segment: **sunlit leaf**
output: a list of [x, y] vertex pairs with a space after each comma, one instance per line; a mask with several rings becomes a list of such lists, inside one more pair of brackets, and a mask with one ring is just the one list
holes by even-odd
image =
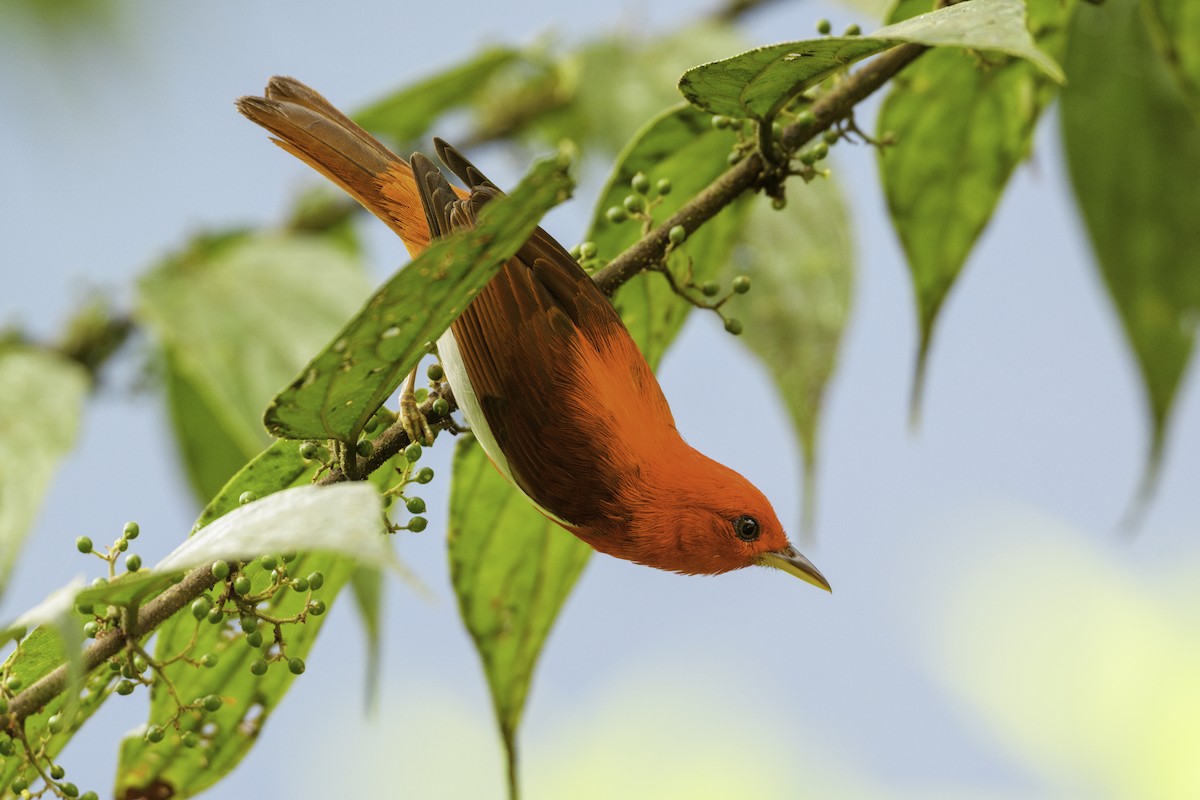
[[500, 729], [509, 753], [510, 770], [515, 770], [515, 738], [536, 661], [553, 622], [592, 550], [587, 545], [542, 515], [522, 494], [506, 483], [474, 440], [461, 442], [456, 451], [450, 503], [449, 546], [451, 573], [462, 617], [482, 659]]
[[436, 243], [387, 282], [268, 407], [264, 421], [271, 432], [281, 438], [355, 440], [357, 434], [472, 297], [528, 237], [544, 213], [567, 196], [572, 186], [561, 157], [540, 160], [512, 194], [485, 206], [477, 226]]
[[507, 47], [492, 47], [479, 52], [467, 61], [397, 91], [357, 112], [354, 117], [359, 124], [378, 135], [388, 137], [398, 144], [412, 143], [424, 134], [439, 118], [452, 109], [471, 103], [487, 85], [496, 72], [504, 69], [521, 56], [520, 51]]
[[744, 235], [726, 272], [727, 279], [741, 273], [752, 279], [750, 292], [730, 303], [731, 311], [745, 321], [742, 339], [766, 366], [786, 405], [800, 443], [804, 463], [803, 530], [811, 533], [815, 516], [818, 421], [826, 386], [835, 368], [841, 337], [848, 320], [854, 281], [853, 246], [847, 211], [840, 191], [833, 179], [817, 179], [807, 184], [789, 187], [787, 208], [778, 211], [760, 199], [744, 220]]
[[[644, 172], [651, 184], [648, 200], [655, 203], [660, 196], [654, 187], [660, 179], [670, 180], [672, 190], [650, 209], [655, 221], [663, 221], [728, 168], [727, 156], [736, 140], [731, 132], [712, 128], [709, 117], [689, 106], [680, 103], [649, 122], [624, 149], [599, 198], [587, 238], [596, 244], [600, 258], [612, 258], [641, 238], [643, 228], [636, 219], [614, 224], [605, 217], [608, 207], [622, 207], [625, 198], [634, 193], [630, 182], [636, 173]], [[655, 367], [693, 307], [675, 295], [663, 274], [646, 273], [635, 278], [616, 291], [613, 302], [650, 364]], [[698, 285], [720, 272], [738, 235], [745, 206], [736, 203], [693, 234], [671, 257], [668, 263], [678, 283], [684, 284], [690, 266], [693, 282]]]
[[[891, 217], [905, 251], [914, 287], [920, 334], [911, 410], [916, 417], [930, 342], [939, 311], [977, 239], [991, 217], [1015, 167], [1028, 156], [1036, 124], [1042, 111], [1057, 94], [1058, 86], [1044, 72], [1025, 60], [1003, 58], [981, 61], [977, 55], [950, 50], [938, 50], [925, 55], [896, 76], [878, 119], [879, 137], [894, 138], [896, 144], [879, 150], [880, 171]], [[1065, 32], [1074, 4], [1051, 0], [1031, 0], [1029, 21], [1041, 47], [1060, 58], [1065, 46]], [[890, 19], [903, 20], [928, 7], [928, 0], [901, 0]]]
[[678, 85], [686, 98], [695, 105], [714, 114], [769, 120], [795, 96], [841, 69], [857, 61], [903, 43], [944, 46], [1003, 53], [1030, 60], [1056, 81], [1064, 80], [1060, 67], [1034, 44], [1025, 25], [1025, 6], [1022, 0], [970, 0], [882, 28], [869, 36], [846, 36], [785, 43], [752, 50], [733, 57], [695, 67], [684, 74]]
[[1101, 7], [1081, 4], [1073, 21], [1067, 64], [1071, 81], [1063, 95], [1063, 130], [1070, 175], [1105, 284], [1115, 304], [1142, 373], [1153, 431], [1148, 466], [1140, 498], [1145, 499], [1161, 462], [1166, 427], [1175, 394], [1191, 354], [1200, 317], [1200, 224], [1200, 124], [1184, 105], [1170, 77], [1152, 47], [1135, 4], [1130, 0], [1111, 0]]
[[196, 495], [207, 501], [245, 462], [271, 441], [261, 423], [262, 410], [273, 396], [361, 304], [370, 291], [358, 259], [320, 235], [232, 235], [200, 237], [185, 251], [141, 279], [138, 314], [163, 347], [172, 420]]
[[1145, 0], [1142, 7], [1152, 39], [1164, 63], [1194, 114], [1200, 119], [1200, 5], [1192, 0]]
[[0, 347], [0, 595], [7, 584], [7, 580], [59, 463], [74, 444], [84, 397], [90, 384], [87, 374], [80, 366], [52, 353], [16, 346]]

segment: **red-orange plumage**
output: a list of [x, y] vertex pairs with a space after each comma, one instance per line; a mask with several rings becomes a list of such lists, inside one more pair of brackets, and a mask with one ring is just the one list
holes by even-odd
[[[562, 246], [539, 228], [439, 340], [439, 351], [456, 398], [492, 461], [542, 510], [599, 551], [658, 568], [693, 574], [716, 574], [756, 563], [778, 567], [826, 589], [824, 577], [790, 545], [768, 500], [739, 474], [692, 449], [680, 436], [656, 378], [610, 303]], [[273, 133], [277, 143], [334, 181], [396, 231], [414, 255], [436, 238], [473, 223], [477, 209], [501, 192], [452, 147], [437, 141], [441, 160], [467, 184], [469, 191], [452, 188], [429, 160], [415, 154], [411, 164], [397, 157], [307, 86], [287, 78], [272, 78], [263, 97], [238, 100], [241, 112]]]

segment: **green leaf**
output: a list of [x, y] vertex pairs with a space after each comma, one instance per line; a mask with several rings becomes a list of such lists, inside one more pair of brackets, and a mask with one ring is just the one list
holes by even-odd
[[435, 243], [381, 287], [362, 309], [269, 405], [264, 420], [270, 431], [279, 438], [356, 440], [359, 431], [473, 296], [524, 243], [544, 213], [567, 196], [572, 186], [561, 157], [540, 160], [512, 194], [487, 204], [476, 227]]
[[366, 678], [364, 682], [364, 701], [368, 711], [373, 706], [378, 694], [381, 659], [381, 636], [384, 587], [382, 568], [358, 564], [351, 575], [350, 582], [366, 642]]
[[85, 397], [90, 385], [86, 371], [78, 365], [52, 353], [19, 346], [0, 347], [0, 590], [2, 594], [24, 541], [34, 521], [43, 496], [47, 490], [60, 461], [73, 447]]
[[1142, 372], [1153, 433], [1141, 499], [1148, 497], [1162, 459], [1165, 432], [1175, 394], [1192, 351], [1200, 312], [1200, 224], [1200, 124], [1183, 103], [1165, 67], [1155, 53], [1133, 0], [1111, 0], [1101, 7], [1081, 5], [1073, 21], [1067, 65], [1071, 81], [1063, 94], [1062, 119], [1069, 172], [1103, 277]]
[[473, 440], [465, 440], [458, 446], [453, 467], [448, 540], [451, 576], [464, 622], [482, 659], [501, 733], [508, 753], [510, 785], [516, 785], [516, 733], [537, 659], [552, 624], [591, 552], [586, 544], [542, 515], [528, 499], [504, 480]]
[[854, 62], [904, 43], [955, 47], [1004, 53], [1031, 61], [1057, 82], [1063, 80], [1062, 71], [1053, 59], [1037, 48], [1024, 24], [1025, 6], [1022, 0], [970, 0], [885, 27], [866, 37], [830, 37], [768, 46], [689, 69], [680, 80], [679, 88], [690, 102], [711, 113], [769, 121], [797, 95]]
[[736, 247], [727, 278], [741, 272], [751, 279], [751, 291], [730, 303], [731, 311], [744, 321], [743, 341], [766, 366], [786, 405], [801, 446], [804, 462], [803, 531], [810, 534], [813, 529], [819, 416], [826, 386], [836, 366], [838, 350], [850, 311], [854, 279], [852, 238], [844, 199], [835, 181], [821, 178], [804, 185], [791, 187], [786, 208], [778, 211], [760, 200], [746, 217], [743, 241]]
[[[174, 697], [159, 679], [151, 690], [150, 723], [166, 726], [178, 708], [175, 696], [188, 700], [216, 693], [225, 702], [217, 712], [205, 714], [202, 722], [190, 713], [179, 718], [185, 731], [194, 731], [203, 738], [199, 747], [187, 748], [173, 729], [161, 743], [148, 743], [139, 729], [123, 741], [115, 795], [163, 791], [174, 797], [190, 797], [211, 786], [236, 766], [256, 741], [262, 726], [296, 677], [281, 663], [274, 663], [264, 676], [253, 675], [248, 666], [263, 653], [249, 646], [242, 634], [231, 635], [230, 627], [196, 620], [185, 611], [170, 619], [157, 632], [156, 658], [169, 662], [165, 673], [176, 691]], [[155, 568], [166, 572], [222, 558], [232, 560], [260, 552], [275, 552], [296, 547], [311, 548], [288, 565], [290, 575], [305, 575], [317, 568], [325, 574], [324, 584], [318, 594], [330, 607], [358, 560], [390, 560], [390, 552], [382, 538], [382, 505], [376, 489], [369, 484], [343, 484], [325, 487], [303, 486], [272, 494], [291, 472], [281, 468], [286, 456], [269, 451], [239, 474], [213, 503], [224, 503], [233, 492], [254, 491], [269, 495], [223, 515], [197, 533]], [[327, 614], [285, 627], [286, 656], [303, 658], [310, 650]], [[291, 617], [304, 610], [307, 598], [304, 592], [278, 591], [259, 610], [275, 617]], [[217, 667], [205, 668], [174, 658], [185, 651], [193, 660], [208, 652], [218, 657]], [[259, 561], [242, 568], [257, 588], [267, 584]], [[295, 444], [286, 443], [290, 452], [295, 453]], [[354, 555], [330, 556], [331, 551]]]
[[[997, 64], [981, 63], [974, 55], [951, 50], [931, 51], [896, 76], [878, 119], [879, 137], [894, 138], [895, 145], [879, 150], [880, 171], [891, 217], [907, 257], [917, 305], [920, 332], [911, 408], [914, 420], [918, 415], [928, 352], [938, 314], [977, 239], [989, 221], [1016, 166], [1029, 155], [1037, 120], [1057, 93], [1058, 86], [1028, 61], [1003, 59]], [[1034, 0], [1029, 5], [1031, 28], [1038, 33], [1038, 43], [1058, 57], [1065, 49], [1065, 31], [1075, 4], [1051, 0]], [[927, 0], [901, 0], [891, 19], [902, 19], [928, 6]]]
[[355, 121], [366, 129], [391, 139], [398, 144], [412, 143], [428, 131], [435, 122], [451, 109], [471, 104], [497, 73], [512, 65], [522, 55], [520, 51], [509, 47], [494, 47], [483, 50], [467, 61], [393, 93], [354, 114]]
[[274, 394], [359, 306], [369, 291], [359, 260], [325, 237], [308, 235], [232, 235], [198, 237], [186, 252], [171, 258], [140, 281], [138, 313], [164, 349], [171, 416], [194, 490], [205, 501], [221, 488], [232, 474], [270, 441], [261, 424], [262, 410]]
[[[599, 255], [612, 258], [641, 238], [643, 228], [636, 219], [614, 224], [605, 217], [607, 208], [621, 206], [625, 197], [633, 193], [630, 181], [637, 172], [645, 172], [653, 187], [662, 177], [671, 180], [672, 190], [651, 210], [656, 221], [663, 221], [728, 168], [727, 156], [736, 140], [731, 132], [712, 128], [709, 117], [686, 104], [678, 104], [647, 123], [626, 146], [600, 195], [587, 239], [597, 244]], [[635, 277], [616, 292], [613, 302], [652, 367], [656, 366], [693, 307], [673, 293], [664, 275], [649, 273]], [[678, 283], [685, 283], [690, 262], [693, 282], [698, 285], [720, 272], [739, 233], [746, 205], [739, 203], [727, 208], [695, 233], [667, 261]], [[657, 196], [653, 188], [649, 198]]]
[[1142, 7], [1152, 41], [1185, 100], [1195, 115], [1200, 119], [1200, 5], [1193, 0], [1145, 0]]

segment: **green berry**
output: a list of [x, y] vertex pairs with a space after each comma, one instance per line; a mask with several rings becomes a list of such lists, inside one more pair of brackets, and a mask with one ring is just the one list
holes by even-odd
[[136, 554], [130, 554], [125, 561], [126, 569], [131, 572], [137, 572], [141, 567], [142, 561], [140, 556]]
[[137, 538], [140, 532], [140, 528], [137, 522], [130, 521], [125, 524], [123, 530], [123, 536], [125, 539], [132, 540]]
[[214, 694], [211, 694], [204, 697], [201, 703], [202, 707], [207, 711], [211, 713], [215, 712], [221, 709], [223, 705], [221, 697]]
[[845, 29], [844, 36], [855, 36], [860, 35], [861, 29], [859, 25], [855, 24], [851, 24]]
[[15, 754], [15, 746], [10, 737], [0, 741], [0, 756], [9, 757]]
[[639, 171], [635, 174], [631, 180], [631, 188], [639, 194], [644, 195], [648, 193], [650, 189], [650, 183], [649, 179], [644, 173]]
[[744, 294], [750, 290], [751, 286], [751, 281], [749, 277], [745, 275], [737, 275], [732, 282], [732, 288], [735, 293], [740, 294]]
[[79, 791], [76, 785], [70, 782], [65, 782], [59, 785], [59, 789], [63, 795], [69, 798], [75, 798], [79, 796]]
[[256, 630], [247, 634], [246, 637], [246, 641], [249, 646], [256, 649], [262, 646], [263, 642], [263, 636], [261, 632]]
[[240, 505], [245, 505], [257, 500], [257, 495], [251, 491], [245, 491], [239, 495], [238, 501]]
[[230, 566], [226, 561], [218, 560], [211, 565], [211, 574], [218, 580], [225, 580], [229, 575], [231, 570]]
[[832, 145], [840, 138], [840, 132], [834, 129], [824, 131], [822, 137], [825, 143]]
[[93, 791], [88, 791], [80, 795], [80, 800], [99, 800], [99, 797], [97, 793]]
[[439, 363], [435, 362], [430, 364], [426, 372], [428, 379], [432, 381], [441, 381], [444, 377], [444, 367]]
[[629, 195], [624, 198], [623, 204], [626, 211], [632, 214], [644, 211], [645, 207], [645, 200], [639, 195]]
[[324, 580], [324, 576], [322, 572], [318, 571], [312, 571], [307, 577], [310, 589], [314, 591], [319, 590], [323, 584]]
[[260, 563], [263, 569], [267, 571], [274, 571], [278, 565], [278, 560], [276, 556], [272, 555], [265, 555], [260, 558]]
[[656, 189], [659, 195], [663, 195], [664, 196], [670, 194], [672, 187], [672, 182], [667, 178], [660, 178], [656, 184]]
[[450, 410], [448, 401], [444, 398], [440, 397], [433, 402], [431, 409], [434, 414], [440, 416], [444, 416], [448, 414]]
[[144, 738], [151, 743], [157, 743], [163, 740], [165, 736], [165, 731], [160, 725], [152, 725], [145, 731]]
[[28, 780], [21, 776], [18, 776], [13, 779], [10, 785], [11, 789], [16, 793], [22, 793], [28, 786]]
[[98, 633], [100, 628], [99, 623], [93, 620], [86, 623], [83, 627], [84, 634], [88, 638], [95, 638]]
[[358, 455], [362, 457], [369, 457], [374, 450], [374, 445], [372, 441], [368, 439], [362, 439], [357, 442], [355, 450]]
[[323, 601], [317, 600], [313, 600], [308, 605], [307, 609], [308, 613], [315, 616], [319, 616], [324, 614], [326, 610], [326, 605]]
[[728, 128], [730, 126], [731, 120], [727, 117], [720, 115], [714, 115], [711, 119], [711, 124], [713, 128], [719, 130]]
[[268, 671], [268, 662], [265, 660], [260, 658], [253, 661], [250, 666], [251, 673], [256, 676], [262, 676]]
[[776, 210], [783, 210], [787, 205], [787, 201], [786, 197], [777, 197], [772, 199], [772, 207]]
[[64, 726], [62, 716], [59, 712], [50, 716], [47, 720], [47, 728], [51, 734], [56, 734], [61, 732]]
[[363, 429], [364, 432], [368, 434], [373, 433], [377, 430], [380, 424], [378, 418], [372, 417], [366, 424]]
[[306, 578], [301, 577], [292, 581], [292, 588], [297, 592], [307, 592], [309, 588], [308, 582]]
[[224, 622], [225, 616], [224, 612], [219, 608], [214, 607], [207, 613], [207, 620], [212, 624], [221, 624]]
[[298, 556], [297, 552], [293, 550], [289, 550], [282, 553], [280, 557], [285, 564], [293, 562]]
[[11, 675], [5, 680], [4, 685], [10, 694], [18, 692], [23, 687], [23, 681], [19, 676]]
[[415, 477], [416, 481], [421, 484], [428, 484], [434, 477], [434, 469], [426, 467], [418, 471]]
[[819, 34], [824, 35], [830, 34], [832, 27], [831, 22], [827, 19], [820, 19], [817, 23], [816, 27]]
[[77, 602], [75, 607], [78, 613], [85, 616], [89, 616], [94, 614], [94, 604], [84, 601], [82, 602]]
[[85, 554], [93, 552], [93, 542], [88, 536], [80, 536], [75, 540], [76, 547], [79, 552]]
[[804, 126], [809, 126], [815, 124], [816, 120], [815, 116], [810, 110], [806, 110], [799, 113], [796, 118], [796, 124]]
[[50, 776], [55, 780], [61, 780], [65, 775], [65, 768], [57, 764], [52, 764], [49, 770]]
[[199, 743], [199, 737], [193, 732], [188, 730], [181, 738], [181, 742], [185, 748], [195, 748]]
[[199, 660], [202, 666], [206, 668], [214, 668], [219, 662], [219, 657], [214, 653], [205, 653]]
[[404, 454], [406, 460], [411, 463], [418, 461], [421, 457], [422, 453], [422, 448], [419, 443], [413, 442], [408, 445], [405, 449]]
[[249, 615], [243, 615], [239, 621], [240, 627], [242, 631], [248, 634], [255, 632], [257, 630], [259, 622], [257, 617]]
[[118, 672], [122, 669], [122, 665], [119, 661], [111, 660], [106, 663], [108, 663], [108, 667], [111, 672]]
[[720, 291], [720, 284], [715, 281], [706, 281], [700, 286], [701, 291], [705, 296], [712, 297], [717, 295]]
[[288, 667], [290, 672], [295, 675], [301, 675], [305, 670], [305, 663], [300, 657], [294, 657], [288, 660]]
[[422, 403], [427, 399], [428, 395], [428, 389], [423, 387], [414, 390], [414, 398], [417, 403]]
[[605, 214], [606, 218], [610, 223], [617, 224], [624, 222], [627, 218], [627, 214], [623, 208], [616, 206], [612, 206], [606, 210]]
[[725, 330], [729, 333], [736, 336], [741, 334], [743, 330], [743, 326], [739, 319], [734, 318], [730, 318], [725, 321]]
[[252, 589], [252, 583], [249, 577], [240, 574], [233, 582], [233, 591], [239, 595], [246, 595], [250, 593]]
[[819, 142], [812, 148], [817, 160], [821, 160], [828, 156], [829, 146], [825, 141]]
[[417, 533], [424, 531], [426, 529], [428, 522], [426, 518], [421, 516], [414, 516], [408, 521], [407, 528], [411, 531]]
[[144, 673], [149, 666], [147, 660], [140, 654], [135, 654], [133, 658], [133, 667], [136, 673], [139, 674]]
[[125, 696], [132, 694], [135, 689], [135, 684], [131, 681], [126, 679], [118, 682], [115, 688], [116, 693], [120, 695]]
[[598, 248], [595, 242], [587, 241], [580, 244], [580, 256], [584, 259], [590, 259], [595, 257], [598, 252]]
[[424, 512], [426, 508], [426, 503], [421, 497], [412, 497], [407, 499], [406, 503], [406, 507], [409, 512], [413, 514], [418, 514]]
[[318, 447], [314, 442], [306, 441], [299, 445], [299, 453], [302, 458], [306, 460], [312, 460], [318, 455]]
[[670, 243], [677, 246], [683, 243], [687, 237], [687, 231], [682, 225], [675, 225], [668, 231], [668, 238]]
[[129, 542], [126, 538], [122, 538], [117, 541], [116, 546], [119, 551], [123, 552], [127, 550], [129, 546]]

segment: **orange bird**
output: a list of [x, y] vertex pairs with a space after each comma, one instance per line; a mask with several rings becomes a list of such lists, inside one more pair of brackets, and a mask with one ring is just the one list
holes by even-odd
[[[717, 574], [755, 564], [779, 568], [828, 591], [830, 585], [812, 563], [791, 545], [768, 499], [740, 474], [696, 451], [681, 438], [657, 379], [611, 304], [577, 262], [559, 243], [539, 228], [437, 341], [438, 353], [452, 391], [476, 437], [498, 470], [547, 516], [600, 552], [653, 567], [688, 574]], [[472, 225], [481, 206], [502, 193], [455, 149], [435, 139], [438, 156], [469, 188], [468, 192], [453, 189], [433, 163], [416, 153], [410, 163], [395, 155], [313, 90], [291, 78], [272, 77], [262, 97], [243, 97], [236, 102], [240, 112], [272, 133], [276, 143], [335, 182], [400, 235], [413, 256], [435, 239]]]

